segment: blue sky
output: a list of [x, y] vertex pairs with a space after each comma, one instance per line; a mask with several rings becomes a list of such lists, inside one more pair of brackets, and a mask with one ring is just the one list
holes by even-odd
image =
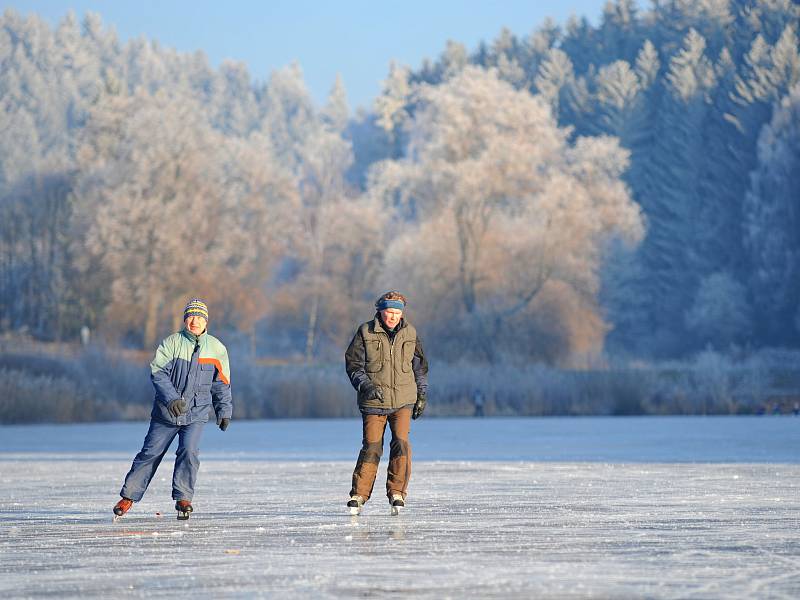
[[54, 26], [70, 9], [80, 18], [88, 11], [99, 13], [105, 24], [113, 26], [123, 41], [140, 36], [158, 40], [161, 45], [188, 52], [203, 50], [215, 68], [226, 58], [244, 62], [253, 78], [262, 81], [274, 70], [296, 61], [300, 64], [313, 98], [319, 103], [325, 100], [338, 72], [343, 78], [351, 108], [369, 105], [380, 90], [380, 82], [386, 77], [390, 60], [417, 68], [425, 57], [436, 58], [442, 51], [448, 38], [463, 43], [472, 51], [481, 40], [492, 41], [504, 25], [519, 36], [526, 36], [548, 16], [562, 25], [571, 13], [585, 17], [597, 24], [606, 0], [568, 0], [546, 2], [534, 0], [405, 0], [401, 2], [387, 2], [359, 0], [317, 1], [305, 0], [223, 1], [187, 0], [92, 1], [23, 0], [2, 3], [3, 8], [13, 8], [23, 15], [37, 13]]

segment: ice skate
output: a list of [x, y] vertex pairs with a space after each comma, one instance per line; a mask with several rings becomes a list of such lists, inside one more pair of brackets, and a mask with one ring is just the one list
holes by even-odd
[[114, 517], [113, 518], [113, 522], [116, 522], [118, 520], [128, 512], [132, 506], [133, 502], [131, 499], [126, 498], [122, 497], [113, 508]]
[[354, 515], [359, 515], [363, 508], [364, 502], [363, 496], [353, 495], [348, 502], [347, 505], [350, 509], [350, 514], [356, 516]]
[[390, 500], [391, 510], [391, 515], [395, 516], [400, 514], [401, 511], [405, 506], [404, 500], [401, 494], [393, 494]]
[[193, 511], [193, 508], [191, 502], [187, 500], [180, 500], [175, 503], [175, 508], [178, 512], [177, 517], [178, 520], [188, 520], [191, 512]]

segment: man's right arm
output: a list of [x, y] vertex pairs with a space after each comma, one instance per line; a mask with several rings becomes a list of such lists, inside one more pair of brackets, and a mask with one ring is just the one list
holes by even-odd
[[366, 372], [366, 351], [363, 338], [359, 329], [357, 330], [352, 340], [345, 353], [345, 368], [352, 385], [357, 391], [361, 391], [361, 386], [367, 382], [371, 382]]
[[175, 362], [174, 352], [171, 350], [172, 340], [169, 337], [161, 342], [150, 365], [151, 371], [151, 380], [155, 389], [156, 400], [165, 405], [169, 405], [172, 402], [181, 398], [180, 393], [176, 389], [171, 379], [172, 372]]

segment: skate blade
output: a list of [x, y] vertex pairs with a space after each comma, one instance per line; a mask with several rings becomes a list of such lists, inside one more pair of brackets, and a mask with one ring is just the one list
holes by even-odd
[[125, 516], [123, 515], [114, 515], [112, 518], [112, 523], [116, 523], [121, 520]]
[[393, 516], [397, 516], [402, 513], [401, 512], [403, 507], [397, 506], [391, 506], [390, 509], [390, 514]]
[[361, 510], [361, 508], [359, 507], [350, 507], [350, 515], [353, 516], [357, 516], [360, 514]]
[[182, 520], [180, 521], [188, 520], [190, 515], [190, 513], [186, 512], [178, 512], [177, 516], [177, 520]]

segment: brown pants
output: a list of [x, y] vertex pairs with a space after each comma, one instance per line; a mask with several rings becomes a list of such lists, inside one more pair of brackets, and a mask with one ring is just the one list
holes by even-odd
[[372, 415], [362, 413], [362, 422], [363, 428], [362, 445], [353, 475], [350, 495], [361, 495], [365, 500], [370, 499], [383, 449], [384, 432], [388, 421], [392, 435], [386, 485], [387, 495], [390, 499], [393, 494], [401, 494], [405, 500], [411, 472], [411, 447], [408, 439], [411, 419], [411, 406], [401, 409], [390, 415]]

